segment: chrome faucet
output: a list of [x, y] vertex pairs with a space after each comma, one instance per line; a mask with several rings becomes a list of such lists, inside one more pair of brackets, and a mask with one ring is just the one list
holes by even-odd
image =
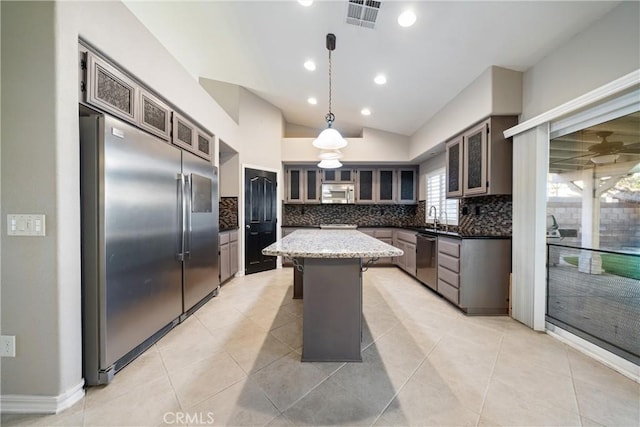
[[437, 208], [434, 204], [429, 207], [428, 216], [431, 216], [432, 209], [434, 213], [433, 217], [434, 219], [433, 225], [433, 229], [436, 230], [437, 228], [437, 224], [438, 220], [437, 215]]
[[446, 209], [441, 211], [441, 217], [444, 213], [444, 220], [445, 232], [448, 232], [448, 220], [447, 216]]

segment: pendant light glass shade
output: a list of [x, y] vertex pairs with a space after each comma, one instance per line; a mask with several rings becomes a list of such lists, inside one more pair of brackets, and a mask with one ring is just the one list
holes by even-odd
[[328, 160], [322, 160], [318, 163], [318, 167], [322, 168], [331, 169], [338, 168], [342, 166], [342, 164], [339, 160], [335, 159], [330, 159]]
[[338, 131], [332, 128], [327, 128], [321, 132], [319, 136], [312, 142], [312, 145], [317, 148], [325, 150], [337, 150], [343, 148], [347, 146], [347, 141], [342, 137]]
[[322, 160], [332, 160], [339, 159], [342, 157], [342, 153], [338, 150], [322, 150], [318, 157]]

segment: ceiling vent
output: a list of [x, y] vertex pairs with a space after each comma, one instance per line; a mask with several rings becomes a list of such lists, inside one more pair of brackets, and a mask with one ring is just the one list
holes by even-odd
[[374, 29], [380, 7], [381, 3], [380, 1], [368, 0], [349, 0], [348, 5], [347, 17], [346, 22], [354, 25]]

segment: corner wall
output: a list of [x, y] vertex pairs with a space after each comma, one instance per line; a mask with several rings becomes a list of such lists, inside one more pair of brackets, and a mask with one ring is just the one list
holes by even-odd
[[229, 144], [238, 144], [238, 126], [148, 31], [121, 2], [13, 2], [3, 1], [0, 5], [2, 9], [2, 169], [2, 218], [8, 213], [45, 213], [47, 237], [6, 237], [6, 223], [2, 220], [2, 334], [16, 335], [17, 353], [14, 359], [2, 358], [2, 406], [5, 413], [9, 402], [6, 396], [13, 396], [11, 402], [41, 402], [40, 411], [57, 411], [82, 396], [81, 353], [80, 272], [80, 226], [78, 120], [78, 36], [82, 37]]

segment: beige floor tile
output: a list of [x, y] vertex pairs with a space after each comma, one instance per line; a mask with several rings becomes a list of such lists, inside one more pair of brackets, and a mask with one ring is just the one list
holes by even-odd
[[517, 389], [498, 380], [491, 380], [481, 415], [481, 424], [488, 426], [494, 425], [511, 426], [580, 426], [580, 418], [578, 414], [572, 411], [568, 411], [550, 403], [536, 400], [521, 399]]
[[214, 304], [211, 303], [217, 299], [217, 297], [213, 299], [194, 314], [209, 331], [213, 332], [221, 329], [232, 328], [236, 326], [240, 322], [247, 319], [241, 312], [230, 306], [226, 305], [226, 302], [218, 302]]
[[227, 345], [226, 349], [233, 358], [244, 371], [248, 374], [255, 372], [287, 354], [293, 349], [270, 334], [268, 334], [264, 337], [260, 335], [254, 338], [243, 339], [231, 342]]
[[640, 426], [640, 394], [638, 391], [638, 383], [629, 382], [636, 386], [626, 387], [620, 387], [612, 388], [608, 386], [597, 385], [574, 378], [575, 391], [581, 415], [598, 423], [609, 426]]
[[212, 411], [215, 425], [391, 425], [574, 426], [640, 426], [640, 385], [545, 334], [538, 333], [507, 317], [468, 317], [398, 268], [372, 268], [364, 274], [364, 361], [360, 363], [301, 363], [303, 300], [292, 300], [292, 269], [284, 269], [235, 278], [224, 285], [220, 293], [123, 370], [105, 387], [89, 387], [82, 402], [58, 415], [1, 415], [2, 426], [127, 425], [160, 425], [173, 427], [183, 425], [175, 416], [191, 416], [190, 425], [210, 425], [205, 417]]
[[266, 423], [266, 427], [292, 427], [296, 425], [288, 419], [284, 414], [280, 414], [280, 415], [267, 424]]
[[407, 426], [475, 426], [479, 415], [469, 410], [461, 400], [445, 385], [444, 381], [434, 382], [432, 378], [429, 382], [415, 376], [410, 379], [397, 396], [385, 410], [382, 414], [383, 419], [390, 425]]
[[255, 384], [245, 379], [229, 387], [191, 408], [186, 412], [207, 421], [203, 423], [190, 423], [190, 425], [246, 426], [263, 426], [278, 417], [280, 413]]
[[303, 316], [303, 300], [299, 299], [291, 299], [284, 302], [283, 303], [282, 308], [291, 314], [295, 314], [298, 318]]
[[299, 354], [292, 352], [251, 375], [251, 380], [257, 384], [280, 411], [284, 411], [310, 391], [328, 376], [319, 369], [319, 363], [301, 363]]
[[256, 323], [259, 324], [266, 329], [271, 330], [278, 328], [296, 320], [300, 318], [299, 317], [282, 308], [282, 306], [276, 307], [267, 307], [259, 309], [255, 309], [248, 313], [246, 313], [249, 318]]
[[99, 402], [103, 404], [143, 386], [153, 380], [167, 377], [167, 373], [160, 354], [156, 346], [154, 345], [136, 359], [119, 371], [108, 385], [92, 387], [87, 388], [85, 400], [89, 406], [95, 402]]
[[193, 406], [215, 395], [215, 394], [246, 377], [244, 372], [226, 352], [221, 352], [207, 359], [191, 364], [180, 370], [170, 373], [170, 379], [176, 394], [183, 409], [187, 410]]
[[278, 328], [271, 330], [270, 333], [272, 335], [282, 342], [286, 344], [290, 347], [294, 349], [300, 348], [303, 343], [303, 319], [299, 317], [292, 321]]
[[174, 413], [180, 411], [180, 405], [168, 379], [164, 377], [153, 381], [147, 382], [144, 386], [135, 388], [130, 392], [111, 400], [105, 404], [98, 402], [86, 403], [84, 421], [86, 426], [156, 426], [164, 422], [166, 413]]
[[314, 389], [284, 413], [289, 420], [295, 425], [300, 426], [312, 425], [317, 426], [370, 426], [380, 413], [367, 402], [363, 402], [353, 395], [352, 391], [344, 388], [333, 381], [327, 380]]
[[578, 413], [578, 409], [572, 376], [566, 376], [537, 365], [522, 363], [522, 358], [509, 353], [499, 355], [494, 371], [493, 378], [511, 387], [518, 398], [522, 400], [538, 401], [559, 407], [571, 412]]
[[636, 383], [596, 360], [572, 348], [567, 346], [566, 350], [573, 378], [582, 381], [613, 391], [617, 389], [631, 391], [636, 390], [636, 393], [640, 393], [640, 384]]
[[571, 374], [565, 345], [552, 337], [544, 333], [534, 331], [527, 328], [517, 328], [505, 332], [502, 343], [501, 350], [501, 354], [508, 354], [520, 358], [521, 362], [526, 365], [536, 365], [544, 369], [548, 369], [566, 376]]
[[224, 339], [218, 336], [213, 335], [200, 342], [195, 342], [186, 346], [172, 346], [159, 348], [159, 351], [167, 371], [174, 372], [185, 368], [185, 367], [209, 358], [220, 352], [224, 351]]
[[181, 347], [187, 347], [192, 344], [205, 341], [211, 338], [211, 333], [200, 321], [197, 317], [192, 315], [184, 321], [176, 326], [156, 343], [158, 349], [166, 347], [176, 346]]

